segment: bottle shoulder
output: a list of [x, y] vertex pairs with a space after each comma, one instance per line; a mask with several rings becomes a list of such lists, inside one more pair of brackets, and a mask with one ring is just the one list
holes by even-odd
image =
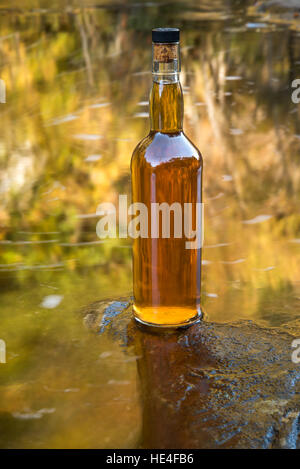
[[132, 159], [132, 163], [136, 160], [144, 160], [144, 161], [154, 165], [176, 159], [190, 159], [199, 161], [199, 165], [202, 164], [202, 155], [198, 149], [183, 132], [174, 133], [170, 134], [158, 132], [150, 132], [147, 137], [140, 141], [133, 152]]
[[153, 140], [151, 133], [150, 133], [145, 137], [138, 143], [134, 149], [132, 154], [132, 158], [133, 158], [141, 154], [144, 154], [147, 149], [151, 144]]

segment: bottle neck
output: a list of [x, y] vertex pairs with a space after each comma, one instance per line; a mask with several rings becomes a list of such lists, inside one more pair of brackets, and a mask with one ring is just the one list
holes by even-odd
[[153, 80], [153, 84], [150, 96], [150, 121], [151, 131], [166, 133], [174, 133], [182, 131], [183, 123], [183, 99], [182, 90], [179, 79], [180, 65], [179, 44], [153, 44], [153, 65], [152, 70]]

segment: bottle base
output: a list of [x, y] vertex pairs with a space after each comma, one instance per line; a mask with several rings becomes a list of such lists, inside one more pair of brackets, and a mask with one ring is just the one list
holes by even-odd
[[167, 329], [184, 328], [188, 327], [196, 323], [200, 322], [203, 317], [203, 312], [200, 307], [195, 312], [195, 309], [184, 307], [176, 307], [172, 306], [168, 307], [147, 307], [139, 308], [135, 305], [133, 305], [134, 317], [137, 322], [143, 325], [161, 329], [163, 328]]

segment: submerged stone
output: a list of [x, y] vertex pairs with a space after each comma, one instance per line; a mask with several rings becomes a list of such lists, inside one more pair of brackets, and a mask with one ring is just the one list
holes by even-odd
[[300, 337], [299, 321], [280, 328], [266, 328], [249, 321], [222, 324], [203, 322], [186, 329], [169, 332], [159, 332], [138, 326], [132, 318], [130, 298], [115, 301], [95, 303], [85, 311], [85, 325], [93, 331], [108, 335], [125, 347], [124, 360], [131, 356], [136, 357], [138, 382], [143, 420], [139, 446], [147, 448], [300, 448], [300, 364], [292, 361], [292, 341]]

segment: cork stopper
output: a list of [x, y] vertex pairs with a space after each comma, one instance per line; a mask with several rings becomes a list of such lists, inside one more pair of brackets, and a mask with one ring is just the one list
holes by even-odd
[[172, 61], [178, 59], [178, 49], [177, 44], [166, 44], [154, 43], [153, 46], [153, 57], [154, 61], [160, 62], [163, 63], [167, 63]]
[[152, 30], [152, 52], [153, 56], [152, 67], [152, 73], [161, 77], [164, 75], [169, 77], [169, 81], [171, 74], [173, 77], [180, 72], [180, 47], [179, 43], [180, 35], [180, 30], [176, 28], [157, 28]]

